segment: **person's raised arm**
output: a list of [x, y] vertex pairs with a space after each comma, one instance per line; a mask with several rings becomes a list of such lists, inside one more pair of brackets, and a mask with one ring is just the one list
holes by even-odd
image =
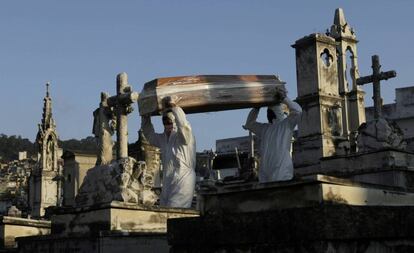
[[257, 122], [257, 118], [260, 110], [260, 108], [252, 108], [252, 109], [249, 113], [244, 126], [243, 127], [243, 128], [252, 132], [257, 135], [260, 135], [264, 124], [262, 123]]
[[287, 118], [289, 125], [291, 129], [294, 129], [297, 124], [299, 123], [302, 113], [302, 109], [299, 104], [291, 100], [287, 97], [285, 97], [282, 102], [282, 103], [286, 104], [289, 110], [289, 115]]
[[141, 117], [141, 128], [145, 137], [151, 145], [158, 147], [160, 147], [160, 137], [155, 133], [154, 128], [152, 124], [151, 119], [149, 115], [146, 115]]
[[185, 114], [181, 107], [177, 106], [172, 106], [171, 110], [175, 118], [175, 120], [177, 128], [177, 133], [180, 135], [184, 142], [186, 144], [190, 143], [190, 141], [193, 137], [191, 126], [187, 119]]
[[169, 96], [164, 98], [163, 98], [162, 102], [164, 111], [171, 111], [173, 114], [175, 119], [175, 123], [177, 128], [177, 132], [184, 144], [189, 144], [191, 140], [193, 137], [191, 126], [189, 122], [187, 121], [186, 116], [184, 112], [181, 107], [177, 106], [177, 103], [182, 99], [176, 96]]

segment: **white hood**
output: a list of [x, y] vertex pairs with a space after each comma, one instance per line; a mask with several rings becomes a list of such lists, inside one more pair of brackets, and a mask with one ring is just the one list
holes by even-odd
[[277, 118], [272, 120], [272, 124], [278, 123], [282, 121], [287, 117], [284, 112], [282, 104], [278, 104], [270, 107], [267, 107], [274, 112], [276, 117]]

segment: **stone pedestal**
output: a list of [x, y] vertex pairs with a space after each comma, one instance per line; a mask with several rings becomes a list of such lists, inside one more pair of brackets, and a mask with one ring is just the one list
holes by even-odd
[[295, 171], [296, 176], [302, 176], [317, 173], [349, 179], [358, 182], [377, 184], [396, 187], [404, 191], [414, 191], [414, 153], [403, 151], [390, 148], [363, 153], [358, 153], [346, 156], [338, 156], [325, 158], [321, 159], [320, 167], [307, 169], [303, 168]]
[[15, 238], [20, 237], [42, 235], [50, 234], [51, 223], [50, 221], [38, 220], [22, 218], [6, 216], [2, 216], [0, 219], [0, 249], [12, 248], [16, 247]]
[[273, 182], [264, 184], [254, 183], [248, 183], [231, 185], [219, 187], [213, 191], [202, 192], [199, 198], [201, 215], [232, 214], [240, 213], [272, 211], [281, 209], [309, 207], [313, 207], [322, 205], [341, 204], [360, 206], [381, 206], [386, 205], [397, 206], [414, 205], [414, 192], [407, 192], [395, 187], [391, 187], [385, 186], [360, 183], [345, 179], [321, 175], [312, 175], [296, 180], [281, 182]]
[[168, 222], [168, 238], [172, 253], [181, 253], [256, 252], [284, 252], [307, 253], [311, 252], [324, 253], [369, 253], [414, 252], [414, 232], [412, 228], [414, 224], [414, 206], [358, 206], [336, 205], [322, 205], [320, 206], [285, 209], [256, 213], [241, 213], [233, 215], [211, 216], [205, 216], [198, 218], [175, 219]]
[[130, 157], [114, 161], [108, 165], [95, 166], [94, 168], [89, 169], [76, 197], [75, 200], [77, 207], [86, 207], [98, 205], [102, 203], [109, 203], [112, 201], [121, 201], [125, 203], [131, 203], [137, 205], [143, 204], [147, 206], [151, 206], [157, 201], [158, 197], [156, 193], [153, 189], [154, 185], [154, 171], [147, 170], [145, 164], [141, 163]]
[[286, 182], [275, 182], [263, 184], [249, 183], [220, 186], [208, 191], [201, 192], [201, 216], [197, 217], [168, 220], [168, 239], [172, 252], [294, 252], [303, 253], [314, 252], [347, 253], [359, 252], [363, 253], [380, 252], [412, 252], [414, 248], [414, 234], [411, 228], [414, 223], [414, 192], [409, 192], [397, 187], [360, 183], [345, 179], [320, 175], [313, 175]]
[[52, 226], [52, 234], [69, 236], [78, 235], [97, 235], [103, 231], [141, 232], [142, 233], [166, 233], [166, 225], [167, 219], [198, 216], [198, 212], [194, 210], [175, 208], [147, 207], [130, 203], [118, 202], [114, 201], [110, 203], [97, 205], [91, 207], [79, 208], [74, 208], [60, 209], [56, 210], [56, 214], [51, 216]]
[[167, 224], [167, 219], [181, 218], [186, 217], [198, 217], [198, 211], [188, 209], [147, 207], [131, 203], [117, 202], [114, 201], [106, 204], [100, 204], [88, 207], [76, 208], [59, 208], [51, 218], [52, 226], [52, 235], [39, 237], [38, 236], [22, 238], [18, 240], [19, 246], [19, 252], [62, 252], [63, 249], [66, 252], [86, 252], [90, 253], [113, 252], [168, 252], [169, 248], [166, 240]]

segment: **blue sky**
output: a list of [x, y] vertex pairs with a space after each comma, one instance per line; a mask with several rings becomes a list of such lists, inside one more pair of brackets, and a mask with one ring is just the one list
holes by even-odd
[[[355, 30], [359, 41], [358, 48], [360, 74], [366, 75], [371, 73], [371, 55], [379, 54], [384, 71], [393, 69], [397, 71], [398, 77], [383, 83], [382, 88], [385, 103], [393, 102], [395, 88], [414, 85], [413, 68], [414, 55], [412, 45], [414, 38], [413, 19], [414, 1], [337, 1], [333, 0], [317, 1], [254, 1], [206, 0], [160, 1], [104, 0], [38, 1], [1, 0], [0, 5], [0, 78], [0, 132], [9, 135], [18, 135], [34, 140], [41, 117], [46, 82], [51, 81], [51, 92], [54, 106], [53, 111], [60, 139], [81, 138], [91, 135], [92, 113], [99, 103], [100, 92], [105, 91], [114, 95], [116, 74], [124, 71], [128, 73], [130, 83], [135, 91], [141, 91], [144, 83], [158, 77], [203, 74], [278, 74], [287, 84], [290, 97], [296, 98], [296, 79], [294, 49], [290, 47], [297, 39], [312, 33], [323, 32], [332, 25], [335, 8], [342, 7], [348, 22]], [[189, 115], [197, 140], [198, 150], [214, 148], [216, 139], [246, 135], [242, 126], [249, 110], [232, 111]], [[129, 142], [136, 142], [140, 121], [137, 108], [129, 117]], [[366, 104], [371, 105], [371, 86], [366, 86]], [[155, 117], [156, 129], [161, 131], [159, 119]]]

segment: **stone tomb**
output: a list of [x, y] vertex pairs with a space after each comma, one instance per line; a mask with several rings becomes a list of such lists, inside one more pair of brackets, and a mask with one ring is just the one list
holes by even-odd
[[353, 253], [357, 252], [364, 253], [394, 253], [399, 252], [403, 253], [414, 252], [413, 240], [414, 232], [412, 228], [414, 224], [414, 206], [399, 207], [395, 206], [362, 206], [340, 205], [321, 205], [312, 207], [282, 209], [266, 212], [251, 212], [234, 215], [210, 216], [202, 216], [198, 218], [189, 218], [168, 220], [168, 239], [174, 253], [188, 253], [192, 252], [203, 253], [234, 252], [268, 252], [307, 253], [311, 252], [320, 253]]
[[[347, 179], [317, 174], [296, 178], [290, 181], [261, 184], [256, 182], [219, 185], [199, 193], [200, 217], [176, 219], [168, 221], [168, 240], [174, 252], [337, 252], [345, 253], [352, 252], [414, 252], [414, 234], [411, 228], [414, 224], [414, 192], [411, 188], [410, 178], [402, 174], [397, 178], [384, 173], [398, 173], [411, 170], [413, 154], [389, 150], [375, 153], [360, 154], [357, 160], [352, 156], [329, 160], [330, 168], [324, 167], [327, 172], [353, 170], [355, 178]], [[364, 167], [352, 166], [358, 164], [358, 159], [365, 163], [370, 159], [378, 159], [365, 172]], [[397, 157], [395, 163], [387, 158]], [[365, 181], [370, 183], [356, 182], [356, 180]], [[399, 168], [391, 168], [398, 163]], [[388, 182], [383, 181], [388, 175]], [[353, 162], [347, 162], [346, 158]]]
[[0, 249], [8, 249], [16, 247], [15, 240], [16, 237], [31, 236], [46, 235], [50, 233], [51, 227], [51, 222], [49, 221], [23, 218], [7, 216], [1, 216], [0, 221]]
[[122, 202], [112, 201], [113, 202], [84, 208], [72, 208], [56, 210], [56, 214], [51, 217], [52, 225], [52, 233], [55, 235], [63, 235], [67, 236], [76, 235], [99, 235], [100, 232], [105, 231], [139, 232], [146, 233], [166, 233], [166, 219], [190, 216], [198, 216], [198, 212], [188, 209], [173, 208], [151, 207]]
[[88, 207], [78, 208], [63, 208], [55, 210], [55, 214], [51, 218], [52, 228], [51, 235], [45, 236], [38, 236], [18, 238], [19, 252], [65, 252], [69, 250], [72, 252], [96, 253], [135, 252], [168, 252], [169, 248], [166, 237], [167, 227], [166, 228], [167, 220], [182, 217], [193, 217], [198, 216], [198, 212], [189, 209], [150, 207], [129, 203], [112, 201], [111, 203], [102, 204]]
[[299, 179], [283, 182], [273, 182], [262, 184], [255, 183], [231, 184], [218, 187], [213, 191], [211, 190], [200, 192], [201, 204], [199, 207], [201, 215], [233, 214], [237, 213], [258, 212], [272, 211], [280, 209], [295, 208], [319, 206], [319, 205], [344, 204], [356, 206], [375, 206], [386, 205], [397, 206], [414, 205], [414, 192], [410, 192], [404, 191], [396, 187], [360, 183], [350, 180], [317, 174], [316, 175], [306, 176]]
[[327, 175], [339, 176], [347, 178], [357, 182], [380, 184], [383, 185], [397, 187], [401, 190], [410, 192], [414, 191], [414, 154], [409, 152], [390, 148], [364, 153], [358, 153], [347, 156], [342, 156], [326, 158], [322, 159], [320, 173]]

